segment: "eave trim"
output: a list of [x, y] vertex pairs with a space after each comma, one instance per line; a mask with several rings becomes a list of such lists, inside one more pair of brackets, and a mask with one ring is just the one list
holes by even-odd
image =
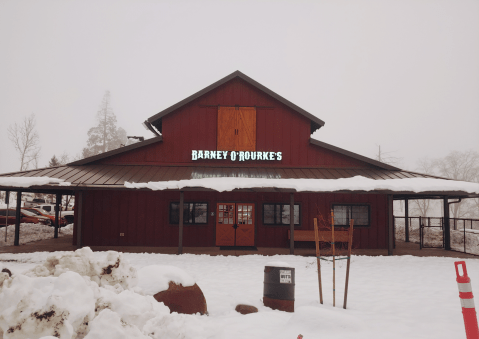
[[103, 159], [116, 155], [136, 149], [145, 146], [158, 142], [162, 142], [162, 136], [158, 136], [150, 139], [148, 139], [142, 142], [138, 142], [131, 145], [126, 146], [90, 157], [73, 162], [66, 164], [69, 166], [84, 165], [92, 163], [97, 161]]
[[357, 154], [329, 144], [323, 142], [312, 138], [310, 138], [310, 143], [317, 146], [342, 154], [347, 156], [370, 164], [384, 169], [390, 170], [401, 171], [401, 169], [370, 158]]

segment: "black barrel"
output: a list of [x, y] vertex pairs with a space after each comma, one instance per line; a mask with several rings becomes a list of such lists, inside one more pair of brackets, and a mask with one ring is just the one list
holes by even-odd
[[294, 299], [295, 277], [295, 269], [290, 267], [265, 266], [264, 275], [264, 286], [263, 301], [264, 305], [273, 309], [290, 312], [294, 312]]

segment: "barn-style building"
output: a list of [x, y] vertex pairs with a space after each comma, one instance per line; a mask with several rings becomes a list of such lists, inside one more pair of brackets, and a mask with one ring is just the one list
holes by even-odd
[[[228, 246], [281, 247], [293, 249], [303, 244], [294, 241], [294, 230], [313, 230], [313, 219], [320, 214], [327, 217], [333, 209], [337, 227], [347, 227], [351, 218], [355, 220], [354, 247], [364, 249], [388, 249], [391, 255], [393, 243], [392, 213], [393, 199], [419, 198], [418, 193], [383, 190], [359, 191], [353, 188], [327, 192], [301, 191], [267, 184], [269, 179], [336, 179], [360, 176], [376, 180], [414, 178], [427, 178], [431, 176], [406, 171], [336, 147], [311, 138], [311, 134], [325, 125], [323, 121], [240, 72], [236, 71], [211, 85], [147, 119], [144, 124], [156, 137], [63, 166], [3, 175], [14, 177], [44, 177], [64, 179], [70, 186], [47, 184], [27, 188], [3, 186], [3, 190], [54, 192], [64, 194], [75, 193], [75, 225], [74, 244], [81, 246], [179, 246], [180, 253], [183, 246], [200, 247]], [[242, 178], [265, 179], [261, 187], [246, 187], [223, 191], [198, 187], [196, 179], [203, 178], [228, 178], [233, 181]], [[153, 190], [149, 188], [128, 188], [125, 183], [145, 183], [189, 180], [193, 183], [177, 189]], [[470, 196], [464, 191], [443, 192], [423, 192], [421, 197], [443, 198], [446, 207], [448, 199]]]

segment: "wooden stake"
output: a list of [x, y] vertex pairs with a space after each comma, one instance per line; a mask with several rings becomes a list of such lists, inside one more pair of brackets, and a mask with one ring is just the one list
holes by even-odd
[[349, 233], [348, 250], [347, 269], [346, 273], [345, 290], [343, 306], [344, 309], [346, 309], [347, 302], [348, 284], [349, 279], [350, 261], [352, 249], [353, 231], [354, 221], [352, 218], [350, 221]]
[[317, 220], [317, 218], [314, 218], [314, 222], [315, 240], [316, 247], [317, 267], [318, 273], [319, 291], [320, 303], [323, 304], [322, 287], [321, 275], [320, 258], [319, 238]]
[[335, 307], [335, 246], [334, 227], [334, 213], [332, 209], [331, 211], [332, 229], [332, 247], [333, 265], [333, 307]]

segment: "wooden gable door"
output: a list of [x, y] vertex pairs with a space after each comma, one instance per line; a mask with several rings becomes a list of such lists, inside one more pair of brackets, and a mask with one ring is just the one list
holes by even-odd
[[219, 107], [218, 112], [217, 145], [217, 150], [230, 151], [256, 151], [256, 111], [255, 107]]
[[216, 246], [254, 246], [255, 224], [254, 226], [255, 215], [254, 204], [250, 203], [217, 203], [216, 226]]

